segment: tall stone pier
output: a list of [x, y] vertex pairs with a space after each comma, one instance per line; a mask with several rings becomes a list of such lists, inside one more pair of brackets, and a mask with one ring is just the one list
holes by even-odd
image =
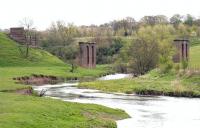
[[79, 56], [79, 62], [80, 66], [87, 68], [95, 68], [96, 66], [96, 43], [88, 42], [79, 42], [80, 51]]
[[174, 41], [174, 45], [176, 49], [175, 50], [175, 55], [173, 57], [173, 61], [176, 63], [178, 63], [184, 60], [188, 61], [189, 57], [189, 40], [187, 39], [177, 39], [175, 40]]

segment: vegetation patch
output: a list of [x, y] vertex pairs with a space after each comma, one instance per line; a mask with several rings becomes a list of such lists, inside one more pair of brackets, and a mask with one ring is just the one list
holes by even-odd
[[134, 78], [115, 80], [102, 81], [86, 82], [80, 83], [79, 86], [81, 88], [89, 88], [101, 90], [107, 92], [120, 92], [129, 94], [131, 93], [135, 93], [141, 95], [162, 95], [167, 96], [186, 97], [200, 97], [200, 80], [199, 82], [200, 77], [199, 73], [193, 74], [195, 73], [188, 75], [188, 74], [181, 76], [176, 76], [175, 73], [169, 73], [164, 75], [160, 75], [159, 71], [153, 70], [147, 74], [140, 77]]
[[112, 128], [116, 128], [115, 120], [120, 119], [128, 118], [129, 117], [124, 111], [101, 106], [97, 105], [89, 104], [82, 104], [66, 102], [55, 100], [49, 98], [39, 97], [33, 96], [33, 91], [31, 85], [23, 85], [26, 84], [32, 84], [45, 83], [52, 82], [53, 83], [61, 78], [70, 79], [76, 78], [79, 79], [87, 77], [91, 77], [93, 78], [112, 72], [109, 65], [103, 65], [99, 66], [95, 69], [86, 69], [79, 67], [72, 73], [70, 65], [65, 63], [56, 57], [49, 53], [43, 50], [35, 48], [30, 48], [28, 58], [24, 58], [19, 51], [19, 46], [23, 51], [24, 47], [20, 46], [15, 42], [11, 40], [4, 34], [0, 33], [0, 100], [0, 128], [25, 128], [30, 127], [45, 128], [49, 127], [70, 128]]
[[116, 128], [115, 120], [129, 117], [124, 111], [116, 109], [116, 110], [110, 108], [97, 105], [89, 104], [84, 104], [64, 102], [58, 100], [54, 100], [49, 98], [45, 98], [29, 96], [25, 96], [16, 94], [4, 93], [0, 93], [0, 128], [24, 128], [31, 127], [44, 128], [48, 127], [71, 128], [78, 128], [76, 127], [86, 128], [90, 127], [91, 128]]
[[[0, 91], [12, 91], [26, 88], [30, 88], [28, 86], [24, 85], [24, 83], [28, 84], [29, 83], [33, 84], [47, 82], [53, 83], [56, 81], [49, 77], [63, 78], [67, 80], [75, 79], [92, 78], [98, 77], [112, 72], [110, 66], [108, 65], [97, 65], [96, 69], [86, 69], [79, 67], [72, 73], [71, 71], [70, 73], [71, 67], [69, 64], [66, 64], [62, 61], [56, 57], [49, 53], [43, 50], [36, 48], [30, 48], [29, 50], [29, 54], [28, 58], [23, 58], [25, 57], [21, 55], [19, 48], [19, 46], [21, 50], [26, 48], [20, 45], [19, 45], [14, 41], [8, 38], [6, 34], [0, 33], [0, 56], [4, 56], [0, 58]], [[33, 77], [38, 79], [34, 79], [30, 80], [29, 78], [33, 78]], [[19, 80], [20, 78], [20, 82], [16, 83], [18, 78]], [[17, 78], [14, 81], [13, 78]], [[37, 75], [32, 75], [32, 74], [36, 74]]]

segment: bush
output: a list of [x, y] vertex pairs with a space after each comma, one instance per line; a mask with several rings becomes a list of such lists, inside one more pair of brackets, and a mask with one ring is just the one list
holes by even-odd
[[126, 63], [116, 63], [114, 68], [115, 68], [116, 73], [117, 72], [124, 73], [128, 73], [128, 67]]
[[179, 72], [180, 68], [180, 64], [178, 63], [179, 64], [174, 64], [174, 68], [176, 72]]
[[161, 56], [160, 57], [159, 62], [159, 66], [161, 73], [165, 74], [170, 72], [173, 67], [173, 63], [171, 59], [172, 58]]
[[181, 60], [181, 65], [183, 70], [185, 71], [185, 70], [188, 66], [188, 61], [187, 60], [183, 60], [182, 62]]

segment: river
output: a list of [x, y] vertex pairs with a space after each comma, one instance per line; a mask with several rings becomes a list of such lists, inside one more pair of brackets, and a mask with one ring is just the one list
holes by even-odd
[[[133, 94], [111, 93], [104, 93], [98, 90], [86, 89], [79, 89], [76, 87], [78, 83], [65, 83], [63, 84], [55, 85], [33, 86], [34, 90], [39, 91], [46, 89], [47, 91], [45, 94], [46, 96], [71, 102], [88, 103], [98, 104], [113, 108], [117, 108], [125, 110], [131, 117], [127, 119], [117, 121], [118, 128], [200, 128], [200, 99], [196, 98], [180, 98], [161, 96], [140, 96]], [[127, 77], [130, 77], [130, 75], [122, 74], [118, 74], [114, 75], [109, 75], [98, 79], [104, 80], [115, 79], [119, 79]]]

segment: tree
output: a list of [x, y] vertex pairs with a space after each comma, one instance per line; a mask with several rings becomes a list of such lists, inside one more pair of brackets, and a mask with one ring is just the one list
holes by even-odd
[[131, 48], [130, 50], [131, 54], [132, 52], [131, 61], [132, 59], [131, 64], [133, 71], [134, 74], [142, 75], [146, 73], [148, 71], [154, 68], [155, 68], [156, 65], [158, 60], [158, 46], [157, 42], [150, 42], [142, 38], [137, 38], [139, 39], [136, 39]]
[[71, 66], [70, 72], [72, 72], [72, 74], [75, 70], [77, 66], [76, 65], [76, 58], [78, 54], [78, 47], [77, 49], [76, 45], [70, 44], [66, 46], [61, 48], [62, 53], [61, 51], [61, 56], [64, 60], [66, 62], [70, 64]]
[[122, 40], [123, 47], [121, 48], [120, 49], [119, 54], [116, 54], [115, 57], [116, 57], [115, 62], [115, 67], [116, 71], [120, 72], [125, 73], [129, 72], [129, 64], [132, 53], [129, 54], [130, 48], [132, 44], [132, 41], [128, 40]]
[[156, 25], [153, 29], [156, 34], [157, 37], [155, 38], [158, 40], [159, 46], [159, 63], [158, 63], [160, 71], [163, 73], [165, 73], [169, 72], [172, 68], [173, 66], [172, 57], [174, 53], [174, 47], [172, 43], [174, 39], [176, 36], [176, 32], [173, 26], [171, 25]]
[[121, 21], [122, 25], [121, 26], [123, 27], [124, 31], [124, 36], [127, 36], [132, 34], [132, 33], [136, 28], [136, 22], [134, 18], [130, 17], [127, 17]]
[[194, 22], [194, 26], [195, 25], [199, 27], [200, 27], [200, 19], [196, 19]]
[[174, 15], [170, 18], [170, 23], [174, 25], [174, 27], [176, 27], [181, 23], [182, 23], [183, 18], [184, 17], [178, 14], [176, 14]]
[[182, 23], [180, 23], [177, 28], [177, 31], [178, 37], [183, 38], [189, 38], [190, 34], [190, 31], [188, 30], [188, 26], [187, 26]]
[[140, 22], [145, 25], [151, 25], [152, 26], [156, 24], [156, 21], [154, 16], [143, 16], [145, 17], [141, 18]]
[[[128, 47], [128, 50], [123, 51], [124, 46], [120, 52], [120, 56], [119, 57], [122, 62], [126, 62], [128, 63], [130, 68], [134, 74], [141, 75], [156, 67], [157, 66], [163, 67], [167, 70], [171, 68], [171, 60], [173, 53], [173, 47], [172, 43], [176, 33], [172, 25], [164, 25], [158, 24], [160, 25], [142, 27], [139, 29], [136, 35], [134, 40], [126, 46], [124, 47]], [[166, 62], [168, 63], [166, 65], [165, 61]]]
[[77, 58], [78, 50], [77, 45], [74, 40], [74, 37], [76, 37], [78, 32], [77, 33], [77, 28], [73, 24], [69, 24], [66, 26], [64, 22], [60, 21], [55, 22], [57, 23], [52, 23], [51, 27], [48, 29], [46, 37], [42, 42], [42, 47], [44, 47], [44, 49], [48, 51], [62, 59], [64, 61], [70, 64], [71, 64], [71, 72], [74, 72], [76, 66], [75, 62], [76, 56]]
[[187, 15], [185, 18], [184, 23], [187, 25], [192, 26], [195, 19], [192, 15], [188, 14]]
[[133, 73], [138, 75], [142, 75], [148, 71], [156, 67], [156, 65], [158, 62], [158, 54], [159, 50], [158, 47], [158, 43], [156, 39], [156, 34], [152, 31], [152, 27], [145, 27], [147, 28], [143, 28], [139, 29], [139, 30], [137, 34], [137, 39], [134, 40], [131, 46], [128, 54], [132, 55], [131, 56], [130, 58], [131, 62], [130, 62]]
[[33, 37], [34, 32], [35, 34], [33, 26], [33, 20], [32, 20], [28, 18], [24, 18], [21, 22], [20, 20], [21, 27], [22, 25], [25, 29], [25, 34], [26, 40], [25, 38], [26, 48], [25, 57], [27, 58], [29, 55], [29, 48], [31, 44], [31, 40]]
[[168, 24], [168, 20], [166, 16], [162, 15], [157, 15], [155, 16], [143, 16], [145, 17], [141, 18], [140, 23], [143, 25], [149, 25], [153, 26], [157, 24]]
[[132, 34], [132, 32], [136, 30], [137, 26], [135, 19], [131, 17], [127, 17], [121, 20], [115, 20], [110, 23], [112, 28], [114, 32], [115, 37], [116, 35], [123, 36], [128, 36]]
[[156, 24], [168, 24], [168, 18], [164, 15], [158, 15], [154, 16]]

